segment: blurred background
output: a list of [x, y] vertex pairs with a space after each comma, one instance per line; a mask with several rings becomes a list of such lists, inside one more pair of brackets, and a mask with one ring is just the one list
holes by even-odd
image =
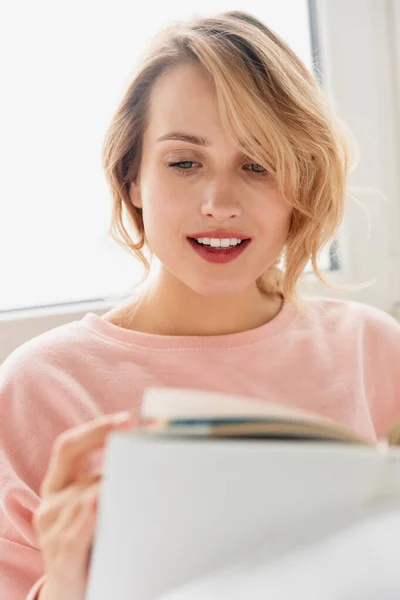
[[0, 363], [19, 345], [42, 332], [80, 317], [90, 311], [102, 314], [122, 300], [143, 274], [140, 264], [116, 244], [108, 234], [112, 205], [101, 164], [101, 148], [106, 129], [141, 55], [156, 32], [171, 20], [235, 9], [252, 12], [285, 39], [318, 79], [340, 118], [349, 126], [359, 147], [359, 162], [349, 181], [351, 194], [346, 199], [346, 215], [337, 239], [321, 253], [321, 267], [331, 284], [370, 284], [345, 293], [323, 286], [307, 268], [303, 281], [309, 294], [348, 298], [371, 304], [400, 318], [400, 0], [245, 0], [202, 0], [200, 12], [182, 0], [171, 0], [167, 3], [141, 3], [140, 8], [131, 0], [71, 0], [67, 3], [55, 3], [49, 0], [24, 1], [3, 4], [0, 22], [0, 51], [3, 58], [0, 109]]

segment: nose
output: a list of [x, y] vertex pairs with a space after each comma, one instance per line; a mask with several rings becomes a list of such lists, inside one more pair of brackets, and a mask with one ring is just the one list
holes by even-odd
[[241, 205], [233, 188], [232, 182], [227, 181], [226, 178], [216, 179], [209, 185], [203, 202], [201, 208], [202, 216], [211, 217], [218, 221], [224, 221], [241, 215], [242, 209]]

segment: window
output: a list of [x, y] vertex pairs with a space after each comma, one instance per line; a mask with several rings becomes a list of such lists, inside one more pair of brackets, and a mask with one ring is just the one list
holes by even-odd
[[373, 283], [344, 293], [331, 290], [309, 277], [308, 286], [310, 293], [359, 300], [390, 312], [399, 295], [400, 215], [400, 180], [398, 166], [400, 162], [400, 78], [400, 0], [384, 2], [365, 0], [350, 2], [346, 0], [312, 0], [310, 4], [313, 15], [312, 23], [317, 35], [318, 56], [323, 66], [324, 89], [339, 115], [352, 130], [360, 150], [359, 161], [350, 178], [350, 192], [346, 198], [346, 211], [344, 221], [338, 235], [340, 269], [330, 281], [354, 285]]
[[[139, 279], [142, 272], [139, 263], [107, 236], [111, 203], [101, 165], [101, 147], [106, 129], [134, 68], [134, 63], [158, 29], [172, 19], [189, 17], [193, 13], [192, 4], [176, 0], [164, 4], [142, 3], [139, 10], [133, 1], [55, 3], [48, 0], [39, 1], [7, 4], [7, 23], [2, 36], [3, 56], [7, 56], [2, 72], [1, 131], [0, 147], [2, 166], [0, 220], [0, 275], [1, 281], [0, 312], [24, 307], [47, 306], [108, 297], [123, 293]], [[301, 0], [248, 0], [245, 8], [260, 17], [288, 41], [308, 67], [312, 69], [312, 54], [307, 1]], [[206, 0], [202, 2], [202, 14], [225, 10], [243, 9], [243, 3], [230, 0]]]
[[[192, 4], [174, 0], [165, 4], [142, 3], [139, 11], [132, 1], [55, 3], [48, 0], [8, 4], [3, 14], [3, 31], [0, 39], [3, 61], [2, 77], [0, 158], [2, 166], [0, 216], [0, 313], [24, 307], [71, 305], [85, 300], [104, 299], [123, 294], [141, 277], [141, 265], [107, 236], [111, 203], [101, 166], [101, 147], [106, 129], [134, 68], [136, 59], [161, 26], [175, 18], [184, 18], [192, 13]], [[364, 203], [367, 213], [351, 198], [347, 199], [346, 217], [337, 239], [339, 262], [335, 261], [332, 248], [326, 248], [321, 258], [321, 268], [328, 268], [348, 284], [376, 279], [375, 285], [359, 293], [346, 295], [388, 310], [399, 297], [400, 215], [400, 143], [400, 1], [349, 0], [249, 0], [244, 7], [265, 21], [287, 41], [311, 69], [314, 61], [323, 74], [323, 86], [339, 115], [353, 131], [360, 149], [360, 161], [350, 180], [356, 199]], [[203, 0], [202, 14], [243, 7], [243, 3], [229, 0]], [[335, 294], [306, 273], [311, 293], [326, 295]]]

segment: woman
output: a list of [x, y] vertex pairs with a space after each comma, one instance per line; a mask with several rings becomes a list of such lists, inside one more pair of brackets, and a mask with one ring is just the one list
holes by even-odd
[[[123, 304], [101, 317], [93, 313], [35, 338], [13, 352], [1, 367], [0, 482], [3, 506], [0, 516], [0, 577], [6, 599], [84, 600], [96, 516], [95, 503], [101, 481], [101, 469], [84, 471], [95, 466], [93, 451], [102, 449], [108, 434], [114, 427], [131, 427], [137, 422], [143, 390], [150, 385], [192, 387], [269, 399], [320, 413], [376, 442], [400, 415], [400, 383], [398, 372], [400, 325], [382, 311], [356, 302], [301, 297], [296, 284], [310, 258], [318, 275], [317, 253], [332, 238], [341, 224], [347, 179], [351, 167], [349, 146], [344, 130], [309, 71], [277, 35], [248, 13], [230, 12], [211, 18], [199, 18], [166, 28], [155, 40], [123, 98], [109, 127], [104, 146], [104, 166], [113, 199], [112, 235], [147, 266], [147, 256], [152, 256], [150, 275]], [[129, 411], [129, 418], [118, 425], [111, 419], [118, 411]]]

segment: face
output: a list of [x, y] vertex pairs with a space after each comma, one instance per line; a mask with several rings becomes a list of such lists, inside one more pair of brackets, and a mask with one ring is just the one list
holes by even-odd
[[[256, 281], [278, 257], [287, 239], [292, 209], [284, 203], [277, 190], [277, 185], [265, 169], [241, 153], [234, 141], [222, 127], [219, 117], [216, 95], [212, 83], [200, 66], [189, 64], [172, 68], [159, 78], [152, 90], [149, 125], [144, 135], [141, 167], [138, 182], [130, 186], [131, 203], [143, 210], [144, 225], [149, 247], [161, 262], [161, 267], [199, 294], [210, 295], [234, 294], [256, 285]], [[214, 248], [220, 244], [224, 249]]]

